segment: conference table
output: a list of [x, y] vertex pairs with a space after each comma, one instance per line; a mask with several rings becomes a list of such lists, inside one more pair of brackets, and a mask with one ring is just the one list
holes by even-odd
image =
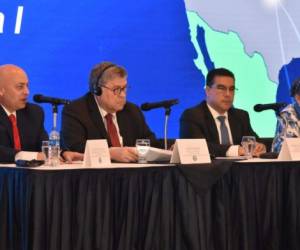
[[79, 164], [65, 165], [58, 168], [41, 167], [35, 168], [20, 168], [13, 165], [1, 165], [0, 170], [0, 249], [57, 250], [91, 249], [132, 250], [164, 249], [177, 250], [277, 250], [300, 249], [300, 162], [282, 162], [274, 160], [267, 161], [254, 159], [245, 161], [217, 160], [210, 164], [188, 165], [174, 165], [150, 164], [143, 166], [136, 164], [113, 164], [105, 168], [83, 168]]

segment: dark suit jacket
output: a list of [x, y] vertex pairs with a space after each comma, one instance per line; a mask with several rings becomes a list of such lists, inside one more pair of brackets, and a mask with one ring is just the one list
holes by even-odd
[[[111, 144], [96, 102], [92, 94], [89, 93], [65, 106], [62, 112], [62, 132], [61, 130], [62, 143], [64, 147], [70, 150], [80, 152], [84, 152], [85, 148], [86, 140], [91, 139], [107, 139], [109, 147]], [[158, 147], [159, 145], [154, 135], [146, 124], [144, 116], [138, 107], [131, 103], [127, 102], [122, 111], [117, 112], [117, 120], [121, 136], [123, 137], [123, 146], [135, 146], [136, 139], [142, 139], [149, 138], [151, 141], [151, 146]]]
[[[218, 131], [213, 117], [207, 106], [206, 101], [204, 101], [196, 106], [191, 108], [184, 111], [180, 119], [180, 138], [205, 138], [207, 141], [210, 154], [214, 156], [225, 156], [228, 149], [231, 145], [221, 145], [219, 139]], [[254, 136], [258, 138], [256, 133], [253, 130], [251, 126], [249, 116], [247, 112], [240, 109], [232, 108], [228, 110], [228, 119], [234, 145], [240, 145], [242, 137], [248, 135]]]
[[[18, 126], [21, 144], [21, 151], [41, 151], [41, 144], [43, 140], [48, 140], [48, 135], [44, 128], [44, 115], [43, 111], [41, 107], [35, 104], [30, 104], [28, 103], [25, 108], [17, 111], [17, 124]], [[14, 148], [12, 127], [9, 119], [1, 105], [0, 108], [0, 162], [14, 162], [14, 157], [17, 152]]]

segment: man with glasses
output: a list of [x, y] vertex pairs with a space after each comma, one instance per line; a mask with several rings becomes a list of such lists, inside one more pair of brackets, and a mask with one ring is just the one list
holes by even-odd
[[[218, 68], [210, 71], [207, 76], [206, 81], [206, 86], [205, 90], [206, 94], [206, 101], [201, 102], [200, 104], [184, 111], [180, 119], [180, 138], [205, 138], [207, 141], [210, 154], [214, 156], [241, 156], [245, 154], [244, 150], [240, 145], [243, 136], [254, 136], [258, 138], [257, 134], [253, 130], [251, 126], [249, 116], [247, 112], [243, 110], [232, 107], [236, 89], [235, 86], [235, 78], [232, 72], [224, 68]], [[258, 156], [266, 151], [265, 145], [257, 142], [254, 151], [254, 155]]]
[[110, 155], [112, 160], [120, 162], [136, 162], [138, 158], [137, 152], [134, 147], [137, 139], [150, 139], [152, 146], [158, 146], [155, 136], [146, 124], [144, 116], [138, 107], [126, 100], [126, 96], [128, 87], [127, 82], [127, 73], [124, 68], [115, 64], [108, 62], [104, 62], [95, 66], [92, 70], [90, 75], [89, 86], [90, 91], [82, 97], [65, 106], [62, 112], [62, 141], [64, 146], [71, 150], [84, 153], [86, 140], [91, 139], [107, 139], [109, 147]]

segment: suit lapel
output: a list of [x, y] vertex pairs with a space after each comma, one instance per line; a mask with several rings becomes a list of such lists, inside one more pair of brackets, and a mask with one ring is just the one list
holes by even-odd
[[205, 118], [206, 126], [208, 129], [208, 133], [210, 134], [210, 138], [211, 138], [213, 142], [218, 143], [220, 143], [219, 136], [217, 128], [216, 123], [205, 101], [204, 103], [203, 108], [205, 110], [204, 115], [205, 113]]
[[121, 135], [123, 140], [123, 144], [124, 146], [129, 145], [131, 145], [130, 141], [133, 138], [130, 132], [130, 126], [127, 122], [127, 116], [125, 111], [124, 113], [124, 111], [126, 107], [125, 105], [122, 111], [117, 112], [117, 120], [119, 128], [120, 134]]
[[25, 111], [26, 113], [25, 109], [21, 109], [16, 111], [17, 117], [17, 125], [19, 132], [20, 139], [21, 145], [21, 149], [22, 147], [22, 145], [27, 145], [26, 141], [25, 143], [26, 138], [30, 139], [28, 134], [32, 128], [27, 128], [28, 124], [29, 124], [33, 123], [29, 121], [26, 119]]
[[6, 131], [10, 138], [12, 144], [13, 146], [13, 137], [11, 124], [9, 119], [6, 113], [0, 104], [0, 125], [2, 128], [2, 129]]
[[233, 144], [240, 144], [241, 133], [239, 123], [235, 117], [232, 107], [228, 112], [228, 119], [232, 136], [233, 142]]
[[91, 94], [88, 94], [87, 101], [90, 114], [92, 121], [94, 124], [96, 128], [100, 128], [98, 130], [99, 134], [99, 138], [106, 138], [110, 145], [110, 143], [109, 138], [104, 124], [103, 120], [96, 102], [94, 98]]

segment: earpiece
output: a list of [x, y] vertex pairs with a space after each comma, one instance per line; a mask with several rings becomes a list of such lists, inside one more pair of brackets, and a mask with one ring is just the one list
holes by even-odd
[[99, 87], [99, 81], [105, 72], [110, 68], [114, 67], [116, 65], [114, 64], [110, 64], [108, 65], [99, 73], [98, 77], [94, 77], [92, 80], [92, 84], [90, 85], [92, 85], [91, 92], [96, 95], [99, 96], [102, 94], [102, 90], [100, 85]]

